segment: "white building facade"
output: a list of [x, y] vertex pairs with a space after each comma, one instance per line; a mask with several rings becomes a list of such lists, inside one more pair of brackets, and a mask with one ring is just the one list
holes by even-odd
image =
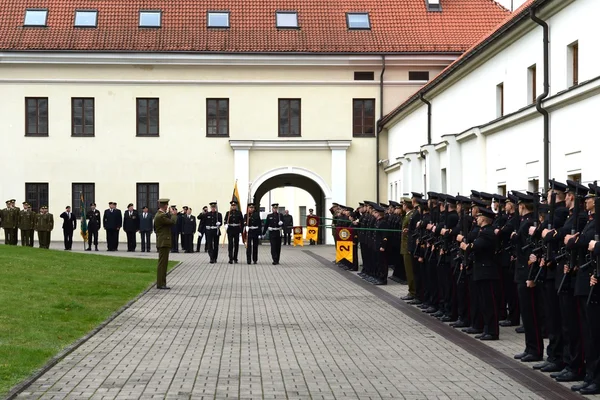
[[[593, 0], [537, 1], [526, 4], [490, 36], [479, 43], [395, 110], [383, 119], [384, 134], [388, 135], [387, 159], [384, 166], [387, 176], [387, 188], [380, 189], [393, 200], [414, 191], [432, 191], [452, 194], [467, 193], [472, 189], [501, 194], [509, 190], [543, 190], [547, 179], [552, 178], [562, 181], [572, 179], [588, 183], [600, 178], [600, 170], [596, 163], [595, 151], [599, 143], [596, 133], [600, 124], [600, 114], [596, 111], [600, 106], [600, 55], [595, 51], [600, 29], [593, 16], [600, 11], [600, 3]], [[544, 24], [548, 26], [547, 66], [544, 60]], [[546, 141], [543, 111], [548, 112]], [[422, 99], [430, 103], [430, 108]]]

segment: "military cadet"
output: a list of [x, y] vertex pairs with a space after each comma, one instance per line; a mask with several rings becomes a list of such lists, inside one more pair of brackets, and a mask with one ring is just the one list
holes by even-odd
[[151, 244], [151, 235], [154, 228], [153, 224], [153, 220], [154, 216], [149, 212], [149, 208], [147, 206], [143, 206], [142, 213], [140, 216], [139, 221], [140, 226], [139, 229], [141, 238], [141, 242], [142, 252], [150, 252]]
[[109, 202], [109, 208], [105, 210], [103, 217], [103, 225], [106, 232], [107, 242], [107, 251], [118, 251], [119, 237], [119, 232], [122, 226], [123, 219], [122, 214], [120, 210], [116, 208], [117, 204], [116, 202]]
[[293, 216], [289, 214], [289, 210], [285, 210], [283, 215], [282, 216], [282, 221], [284, 222], [283, 227], [283, 245], [291, 245], [291, 240], [293, 224]]
[[[200, 252], [202, 240], [206, 232], [205, 221], [205, 217], [208, 212], [208, 210], [207, 206], [204, 206], [201, 213], [197, 216], [198, 231], [199, 235], [198, 236], [196, 248], [196, 252]], [[209, 251], [208, 250], [208, 244], [205, 240], [205, 252]]]
[[389, 227], [388, 223], [384, 217], [385, 209], [380, 205], [374, 203], [374, 217], [376, 221], [376, 226], [374, 246], [377, 252], [376, 271], [374, 282], [375, 285], [387, 285], [388, 268], [387, 253], [389, 246]]
[[512, 194], [508, 194], [505, 203], [506, 222], [495, 231], [500, 240], [500, 263], [502, 263], [504, 295], [504, 302], [503, 307], [507, 309], [507, 314], [506, 319], [500, 322], [500, 326], [506, 327], [520, 325], [520, 312], [517, 288], [514, 278], [516, 259], [513, 255], [515, 246], [511, 244], [510, 235], [520, 226], [520, 218], [517, 207], [518, 198]]
[[415, 227], [411, 230], [410, 226], [414, 216], [417, 213], [415, 212], [412, 200], [404, 197], [402, 200], [403, 205], [404, 217], [402, 223], [401, 256], [403, 256], [408, 288], [408, 294], [402, 298], [402, 300], [411, 301], [415, 300], [416, 292], [413, 271], [413, 259], [412, 254], [414, 253], [416, 245], [416, 239], [413, 240], [412, 235], [415, 234], [414, 230], [418, 221], [415, 222]]
[[36, 215], [31, 209], [30, 205], [26, 202], [23, 202], [23, 209], [20, 213], [19, 220], [19, 228], [21, 232], [21, 242], [22, 246], [33, 247], [33, 235], [35, 223]]
[[225, 215], [225, 230], [227, 234], [228, 242], [228, 248], [229, 264], [236, 263], [238, 262], [239, 241], [243, 226], [243, 214], [239, 211], [237, 201], [230, 201], [230, 210]]
[[182, 246], [185, 253], [193, 253], [193, 237], [196, 231], [197, 225], [196, 217], [192, 215], [192, 208], [188, 207], [186, 215], [183, 218], [182, 228], [183, 236]]
[[93, 242], [95, 251], [98, 251], [98, 233], [101, 227], [101, 218], [99, 210], [96, 209], [96, 204], [92, 202], [90, 205], [90, 210], [86, 214], [87, 223], [88, 227], [88, 246], [85, 251], [91, 251], [91, 246]]
[[218, 212], [217, 207], [217, 201], [209, 203], [210, 211], [205, 215], [205, 219], [206, 239], [208, 246], [208, 251], [211, 265], [212, 264], [217, 262], [220, 231], [220, 227], [222, 224], [222, 214]]
[[247, 230], [247, 245], [246, 252], [247, 262], [249, 265], [253, 262], [257, 265], [258, 255], [258, 243], [261, 238], [262, 222], [259, 213], [255, 211], [255, 205], [249, 202], [248, 207], [248, 212], [244, 218], [244, 222]]
[[48, 207], [43, 205], [40, 209], [40, 214], [36, 220], [35, 229], [38, 233], [39, 248], [48, 249], [50, 245], [51, 239], [51, 231], [53, 230], [54, 224], [53, 215], [48, 212]]
[[359, 241], [361, 256], [363, 267], [362, 271], [357, 275], [364, 279], [368, 275], [370, 263], [369, 256], [369, 246], [367, 241], [368, 237], [368, 233], [367, 229], [370, 225], [371, 213], [371, 207], [369, 201], [364, 201], [363, 205], [364, 204], [361, 216], [359, 222], [358, 241]]
[[154, 225], [156, 230], [157, 240], [157, 246], [159, 255], [157, 269], [157, 289], [167, 290], [170, 289], [167, 285], [166, 279], [169, 256], [169, 254], [171, 247], [171, 226], [175, 225], [177, 221], [177, 210], [172, 208], [171, 207], [170, 214], [167, 212], [168, 208], [169, 199], [164, 198], [158, 200], [159, 208], [154, 219]]
[[123, 229], [126, 233], [127, 239], [127, 252], [135, 252], [137, 245], [136, 235], [139, 230], [139, 216], [138, 211], [134, 209], [133, 203], [129, 203], [127, 209], [124, 214], [123, 221]]
[[[597, 241], [598, 237], [594, 236], [594, 240], [589, 241], [588, 247], [589, 255], [595, 262], [590, 278], [590, 293], [586, 302], [586, 311], [589, 328], [589, 337], [593, 338], [591, 342], [592, 349], [590, 353], [594, 355], [595, 360], [591, 364], [587, 366], [585, 382], [571, 387], [572, 390], [577, 391], [584, 395], [589, 395], [600, 394], [600, 345], [597, 340], [600, 336], [600, 289], [598, 286], [598, 278], [600, 274], [600, 241]], [[594, 189], [596, 193], [596, 197], [595, 201], [599, 202], [600, 191], [597, 185]], [[594, 218], [600, 218], [600, 213], [596, 212]], [[596, 232], [598, 232], [598, 225], [595, 225]], [[597, 219], [595, 224], [600, 223]]]
[[[436, 265], [435, 252], [433, 245], [435, 237], [429, 232], [432, 228], [431, 217], [427, 199], [416, 198], [416, 209], [420, 217], [419, 221], [416, 223], [416, 227], [414, 235], [416, 235], [415, 250], [413, 254], [413, 271], [416, 295], [414, 300], [418, 300], [418, 307], [429, 313], [434, 313], [437, 311], [430, 302], [428, 287], [424, 284], [427, 282], [427, 271], [430, 267], [430, 264]], [[431, 238], [427, 241], [423, 240], [425, 235]]]
[[440, 212], [438, 218], [438, 224], [436, 231], [440, 237], [441, 245], [438, 262], [437, 271], [437, 285], [440, 296], [440, 312], [434, 315], [444, 322], [453, 322], [457, 320], [457, 313], [456, 300], [453, 304], [453, 298], [456, 298], [456, 280], [454, 277], [455, 263], [451, 249], [455, 242], [455, 230], [459, 225], [458, 204], [460, 200], [447, 194], [444, 199], [446, 203], [445, 211], [444, 215]]
[[[467, 277], [467, 271], [468, 261], [466, 258], [467, 252], [463, 250], [463, 253], [454, 258], [452, 268], [453, 280], [456, 284], [454, 287], [455, 294], [454, 295], [456, 305], [457, 321], [449, 325], [455, 328], [466, 328], [470, 327], [471, 323], [469, 288], [469, 281]], [[456, 196], [457, 206], [457, 211], [459, 215], [459, 220], [457, 225], [452, 228], [449, 234], [457, 243], [467, 242], [466, 239], [473, 223], [473, 219], [471, 215], [471, 206], [472, 202], [470, 198], [458, 195]]]
[[283, 224], [281, 216], [278, 212], [278, 203], [274, 203], [271, 205], [272, 209], [272, 213], [268, 214], [265, 224], [263, 228], [263, 236], [266, 235], [267, 230], [269, 233], [269, 239], [271, 246], [271, 255], [273, 260], [272, 265], [278, 265], [280, 260], [281, 244], [281, 232]]
[[75, 215], [71, 211], [71, 207], [66, 205], [65, 211], [59, 217], [63, 219], [63, 223], [62, 227], [63, 231], [64, 241], [65, 250], [70, 251], [72, 248], [73, 233], [77, 226], [77, 221]]

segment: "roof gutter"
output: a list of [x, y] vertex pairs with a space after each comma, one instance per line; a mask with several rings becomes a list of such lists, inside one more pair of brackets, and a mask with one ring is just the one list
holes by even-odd
[[544, 163], [543, 167], [544, 191], [547, 192], [549, 180], [550, 150], [550, 129], [549, 112], [543, 106], [543, 101], [548, 97], [549, 93], [549, 28], [547, 23], [538, 17], [536, 15], [536, 7], [532, 7], [530, 10], [530, 19], [541, 26], [543, 30], [543, 50], [544, 84], [543, 82], [544, 92], [536, 98], [536, 109], [543, 117], [543, 143]]
[[[380, 170], [382, 167], [379, 162], [380, 158], [380, 134], [382, 130], [382, 126], [378, 124], [377, 128], [376, 139], [376, 200], [378, 204], [380, 201], [379, 191], [380, 179]], [[380, 76], [380, 83], [379, 81], [380, 91], [379, 102], [380, 114], [379, 119], [381, 120], [383, 117], [383, 111], [384, 89], [383, 82], [384, 84], [384, 76], [386, 68], [386, 64], [385, 55], [383, 54], [381, 55], [382, 63], [382, 68]]]

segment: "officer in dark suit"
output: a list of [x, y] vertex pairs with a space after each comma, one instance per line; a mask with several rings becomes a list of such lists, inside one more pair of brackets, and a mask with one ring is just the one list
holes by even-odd
[[238, 263], [239, 240], [243, 225], [243, 214], [238, 210], [236, 201], [230, 201], [230, 209], [225, 216], [225, 227], [228, 239], [228, 246], [229, 264]]
[[193, 237], [196, 231], [197, 224], [196, 217], [192, 213], [192, 209], [188, 207], [186, 215], [182, 217], [183, 221], [182, 226], [183, 239], [182, 246], [186, 254], [187, 253], [193, 253]]
[[218, 256], [218, 251], [220, 231], [220, 227], [222, 224], [222, 214], [218, 212], [217, 207], [217, 202], [209, 203], [210, 207], [210, 211], [205, 215], [205, 220], [206, 238], [208, 245], [208, 251], [211, 264], [216, 263]]
[[274, 203], [272, 206], [272, 213], [268, 214], [265, 224], [263, 228], [263, 237], [269, 230], [269, 238], [271, 246], [271, 255], [273, 260], [272, 264], [277, 265], [279, 264], [281, 248], [281, 232], [283, 224], [281, 216], [278, 212], [278, 203]]
[[71, 207], [67, 206], [64, 212], [59, 217], [63, 219], [63, 226], [62, 226], [64, 238], [64, 242], [65, 250], [71, 250], [72, 246], [73, 232], [76, 228], [77, 224], [75, 217], [71, 211]]
[[[181, 240], [182, 250], [186, 250], [184, 243], [184, 234], [183, 230], [184, 226], [184, 219], [187, 215], [187, 214], [189, 207], [187, 206], [182, 206], [182, 211], [177, 214], [177, 224], [178, 240], [180, 239]], [[177, 246], [177, 251], [178, 249], [178, 244]]]
[[[200, 252], [201, 244], [203, 238], [206, 232], [205, 221], [205, 217], [208, 211], [208, 207], [204, 206], [202, 212], [197, 217], [198, 233], [199, 233], [197, 241], [196, 250], [196, 252]], [[205, 240], [205, 252], [209, 251], [208, 250], [208, 244]]]
[[105, 210], [103, 218], [103, 222], [104, 228], [106, 232], [107, 238], [107, 245], [108, 251], [118, 251], [119, 237], [119, 230], [121, 229], [123, 222], [122, 214], [120, 210], [116, 208], [117, 204], [116, 202], [109, 202], [109, 209]]
[[127, 236], [127, 240], [128, 252], [134, 252], [137, 246], [136, 239], [136, 233], [139, 232], [139, 215], [137, 210], [135, 210], [132, 203], [128, 203], [128, 208], [125, 212], [123, 224], [123, 228]]
[[174, 210], [177, 217], [176, 222], [172, 227], [171, 225], [171, 252], [174, 253], [178, 253], [179, 245], [179, 235], [181, 223], [180, 217], [180, 213], [176, 211], [178, 210], [177, 209], [176, 205], [172, 205], [170, 208], [171, 212]]
[[150, 213], [148, 207], [144, 205], [142, 213], [139, 218], [139, 230], [141, 237], [141, 242], [142, 252], [150, 252], [151, 242], [151, 235], [154, 227], [153, 224], [153, 220], [154, 216]]
[[92, 241], [95, 247], [95, 251], [98, 251], [98, 233], [101, 226], [101, 218], [99, 210], [96, 209], [96, 204], [91, 202], [90, 206], [91, 208], [86, 214], [86, 218], [88, 221], [88, 246], [86, 251], [91, 251]]
[[248, 203], [248, 213], [244, 219], [247, 230], [247, 250], [246, 248], [247, 263], [250, 264], [253, 262], [257, 265], [258, 253], [258, 244], [261, 236], [262, 221], [258, 212], [256, 212], [254, 204]]

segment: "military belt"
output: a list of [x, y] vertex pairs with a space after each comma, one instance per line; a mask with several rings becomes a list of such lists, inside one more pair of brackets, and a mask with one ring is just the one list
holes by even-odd
[[236, 227], [240, 226], [239, 222], [238, 224], [228, 224], [228, 226], [232, 227]]
[[248, 227], [248, 229], [259, 229], [259, 227], [257, 226], [252, 226]]
[[216, 226], [206, 226], [206, 229], [218, 229], [218, 227]]
[[283, 228], [275, 228], [269, 227], [268, 230], [271, 231], [278, 231], [282, 229]]

